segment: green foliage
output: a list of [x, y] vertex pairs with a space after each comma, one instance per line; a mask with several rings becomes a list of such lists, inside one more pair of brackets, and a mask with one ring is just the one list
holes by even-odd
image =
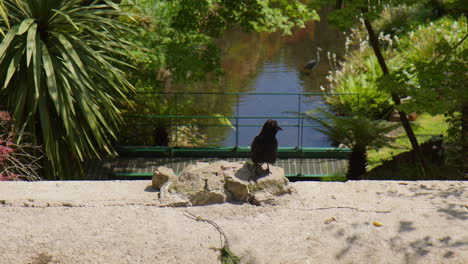
[[[437, 115], [433, 116], [428, 114], [423, 114], [418, 117], [416, 121], [412, 122], [411, 124], [419, 142], [424, 142], [434, 135], [446, 135], [450, 126], [444, 119], [444, 115]], [[398, 130], [392, 133], [395, 140], [391, 146], [371, 150], [368, 152], [369, 170], [381, 164], [383, 160], [392, 159], [390, 158], [403, 152], [411, 150], [411, 145], [403, 130]]]
[[[350, 42], [357, 41], [359, 48], [346, 55], [343, 68], [335, 71], [329, 77], [332, 83], [331, 92], [350, 93], [361, 91], [360, 98], [363, 103], [361, 108], [357, 105], [352, 96], [344, 96], [326, 99], [341, 114], [349, 115], [352, 111], [362, 114], [369, 104], [369, 117], [376, 118], [385, 117], [378, 111], [388, 109], [391, 104], [388, 93], [394, 92], [403, 97], [409, 96], [414, 99], [407, 101], [398, 108], [406, 112], [427, 112], [433, 114], [445, 114], [453, 117], [453, 124], [458, 124], [455, 111], [459, 111], [461, 103], [467, 100], [467, 92], [464, 86], [466, 79], [465, 75], [467, 71], [467, 43], [461, 41], [466, 35], [466, 18], [462, 15], [455, 20], [450, 17], [444, 17], [433, 22], [426, 22], [432, 15], [432, 9], [422, 5], [412, 7], [404, 5], [395, 7], [387, 6], [382, 11], [382, 16], [374, 21], [375, 28], [380, 31], [379, 38], [387, 63], [391, 70], [389, 75], [373, 79], [377, 75], [382, 74], [371, 69], [377, 66], [375, 58], [373, 64], [367, 62], [369, 55], [367, 44], [363, 36], [364, 29], [354, 29]], [[367, 84], [362, 80], [372, 80], [371, 86], [379, 95], [370, 94], [367, 89], [360, 89]], [[389, 98], [386, 100], [375, 100], [375, 98]], [[365, 73], [365, 63], [369, 71]], [[382, 107], [375, 108], [376, 103]], [[453, 47], [461, 42], [455, 49]]]
[[[140, 15], [134, 17], [140, 29], [135, 40], [145, 49], [137, 51], [130, 51], [135, 57], [140, 70], [131, 72], [132, 79], [137, 80], [143, 75], [145, 82], [139, 82], [146, 87], [158, 87], [158, 78], [154, 78], [155, 72], [160, 69], [169, 70], [172, 79], [179, 82], [198, 81], [205, 78], [209, 74], [222, 74], [220, 62], [219, 50], [215, 44], [215, 37], [219, 37], [228, 28], [239, 25], [245, 30], [269, 32], [280, 31], [285, 34], [290, 34], [293, 29], [299, 27], [304, 27], [306, 21], [318, 19], [317, 14], [299, 1], [273, 0], [275, 1], [257, 0], [228, 1], [222, 0], [188, 0], [166, 1], [149, 0], [137, 1], [128, 0], [123, 2], [126, 7]], [[149, 77], [153, 75], [153, 82]]]
[[40, 163], [41, 158], [43, 158], [43, 152], [41, 148], [35, 145], [31, 134], [17, 129], [16, 130], [12, 119], [9, 113], [5, 111], [0, 111], [0, 181], [15, 180], [26, 180], [31, 181], [42, 180], [38, 172], [41, 168]]
[[320, 177], [320, 181], [327, 182], [343, 182], [347, 181], [346, 172], [344, 171], [345, 172], [336, 173], [333, 175], [332, 176]]
[[453, 143], [457, 144], [463, 136], [462, 135], [463, 116], [462, 116], [461, 112], [453, 111], [455, 112], [449, 112], [445, 114], [445, 120], [449, 126], [446, 133], [443, 134], [447, 134], [447, 142]]
[[221, 255], [220, 254], [221, 262], [223, 264], [239, 264], [240, 262], [240, 258], [236, 255], [229, 249], [228, 245], [224, 245], [224, 247], [220, 249]]
[[[443, 114], [449, 118], [451, 141], [466, 142], [463, 138], [461, 128], [463, 117], [459, 112], [466, 109], [466, 105], [468, 93], [466, 89], [467, 56], [466, 5], [463, 0], [428, 0], [426, 1], [389, 1], [378, 3], [370, 0], [367, 4], [367, 9], [363, 7], [364, 3], [360, 1], [346, 2], [342, 15], [331, 16], [339, 26], [349, 26], [355, 20], [350, 16], [343, 16], [344, 12], [355, 13], [354, 17], [365, 18], [374, 25], [385, 60], [390, 69], [390, 74], [380, 78], [377, 82], [380, 91], [406, 97], [403, 104], [397, 107], [406, 112], [427, 112], [431, 114]], [[343, 69], [336, 71], [328, 77], [332, 80], [332, 93], [340, 81], [346, 79], [346, 75], [349, 69], [362, 64], [360, 59], [353, 61], [353, 57], [348, 55]], [[367, 41], [362, 41], [363, 37], [359, 43], [353, 47], [359, 48], [359, 53], [366, 54]], [[364, 35], [364, 30], [356, 30], [362, 33], [354, 34], [360, 36]], [[448, 13], [452, 16], [439, 18]]]
[[367, 162], [366, 153], [368, 149], [377, 149], [382, 147], [389, 146], [394, 139], [386, 135], [391, 131], [395, 129], [398, 125], [392, 125], [387, 122], [380, 120], [371, 120], [365, 117], [356, 116], [349, 118], [341, 118], [320, 108], [319, 113], [322, 115], [315, 116], [310, 113], [300, 115], [310, 121], [319, 123], [324, 128], [316, 128], [314, 129], [328, 136], [335, 146], [341, 143], [353, 149], [350, 157], [347, 175], [348, 179], [357, 180], [360, 176], [366, 172], [366, 166]]
[[[180, 0], [172, 1], [150, 0], [127, 0], [122, 2], [122, 6], [134, 14], [131, 21], [137, 26], [137, 34], [133, 36], [133, 41], [142, 48], [127, 51], [131, 56], [130, 64], [138, 66], [126, 72], [129, 80], [139, 92], [172, 92], [176, 89], [182, 87], [184, 92], [210, 91], [217, 77], [224, 73], [221, 63], [220, 50], [216, 44], [218, 39], [227, 29], [240, 26], [245, 31], [262, 31], [267, 32], [280, 31], [286, 35], [297, 27], [305, 27], [305, 22], [318, 18], [316, 13], [298, 0], [291, 1], [279, 0], [270, 1], [262, 0], [244, 0], [238, 1], [216, 0]], [[134, 108], [126, 107], [125, 113], [132, 116], [144, 114], [149, 115], [164, 115], [175, 114], [216, 116], [221, 118], [205, 120], [191, 120], [184, 118], [183, 121], [177, 120], [178, 124], [184, 125], [184, 122], [193, 121], [200, 125], [217, 124], [226, 125], [216, 131], [229, 129], [230, 121], [221, 117], [227, 113], [214, 113], [213, 109], [220, 97], [206, 96], [200, 100], [189, 96], [178, 96], [177, 107], [173, 99], [167, 100], [170, 95], [149, 97], [144, 95], [131, 96]], [[165, 127], [173, 139], [179, 130], [171, 128], [171, 118], [133, 119], [128, 119], [127, 126], [122, 131], [119, 142], [123, 136], [125, 142], [129, 140], [152, 144], [155, 127]], [[195, 83], [205, 79], [214, 80], [211, 84], [204, 83], [198, 87]], [[141, 129], [135, 131], [133, 124], [142, 124]], [[138, 137], [133, 136], [136, 132], [141, 133]], [[225, 100], [235, 100], [233, 96]], [[222, 89], [229, 89], [226, 84]], [[181, 142], [170, 142], [177, 145]], [[210, 134], [209, 139], [215, 138]], [[202, 134], [203, 126], [200, 126]]]
[[[364, 56], [360, 57], [356, 56], [350, 57], [355, 59], [346, 64], [343, 69], [334, 73], [334, 80], [331, 92], [344, 94], [351, 93], [351, 95], [344, 95], [326, 96], [327, 103], [331, 105], [333, 109], [338, 115], [347, 116], [354, 114], [365, 116], [372, 119], [380, 119], [390, 112], [393, 106], [389, 93], [378, 86], [378, 81], [381, 77], [382, 73], [375, 56]], [[358, 54], [362, 54], [357, 51]]]
[[384, 180], [413, 181], [434, 180], [455, 181], [459, 181], [466, 180], [463, 175], [452, 166], [443, 166], [432, 164], [428, 164], [428, 171], [430, 172], [425, 175], [421, 173], [420, 169], [418, 167], [411, 164], [401, 165], [397, 168], [392, 167], [388, 166], [383, 169], [379, 169], [375, 171], [370, 170], [367, 174], [362, 177], [366, 180]]
[[373, 22], [374, 29], [378, 32], [385, 34], [395, 35], [396, 34], [400, 35], [405, 34], [410, 31], [422, 24], [424, 24], [429, 17], [431, 17], [432, 10], [430, 8], [419, 5], [408, 6], [406, 5], [401, 5], [397, 6], [388, 6], [383, 9], [380, 17]]
[[192, 32], [205, 32], [212, 36], [218, 36], [227, 28], [233, 25], [241, 25], [244, 29], [249, 30], [269, 32], [280, 31], [286, 34], [291, 34], [291, 30], [297, 27], [304, 27], [306, 21], [318, 19], [317, 14], [300, 1], [274, 0], [257, 0], [253, 1], [249, 0], [232, 1], [228, 0], [178, 0], [178, 11], [171, 26], [179, 31]]
[[389, 145], [393, 139], [387, 136], [386, 134], [395, 129], [398, 125], [394, 125], [382, 120], [373, 120], [357, 115], [353, 117], [338, 117], [333, 114], [322, 109], [320, 109], [317, 116], [314, 112], [300, 115], [310, 121], [319, 123], [324, 128], [315, 128], [316, 130], [325, 134], [336, 145], [341, 143], [352, 148], [366, 149], [379, 148]]
[[468, 72], [468, 42], [465, 40], [468, 34], [466, 28], [467, 22], [463, 16], [456, 20], [446, 17], [424, 26], [420, 26], [416, 31], [410, 33], [405, 37], [401, 39], [401, 52], [405, 60], [404, 66], [396, 70], [389, 76], [381, 80], [381, 87], [388, 90], [397, 92], [413, 98], [398, 108], [408, 112], [416, 111], [429, 113], [433, 115], [442, 114], [452, 117], [453, 125], [451, 131], [456, 133], [456, 128], [461, 129], [458, 125], [456, 112], [461, 111], [462, 106], [468, 99], [468, 92], [466, 88], [466, 72]]
[[465, 0], [429, 0], [427, 4], [438, 11], [441, 14], [447, 14], [452, 15], [457, 17], [461, 14], [465, 14], [465, 16], [468, 12], [468, 8]]
[[[384, 9], [390, 6], [395, 6], [404, 5], [411, 6], [415, 4], [421, 3], [427, 0], [389, 0], [385, 1], [375, 0], [356, 0], [352, 1], [344, 1], [345, 3], [342, 8], [336, 10], [328, 15], [329, 22], [337, 26], [342, 29], [349, 29], [355, 25], [359, 20], [365, 17], [371, 21], [378, 19], [381, 15]], [[317, 0], [312, 3], [312, 6], [317, 7], [324, 6], [328, 5], [335, 6], [337, 0]]]
[[0, 77], [2, 87], [0, 91], [0, 104], [6, 105], [13, 114], [16, 123], [34, 133], [39, 143], [43, 144], [51, 165], [48, 171], [57, 178], [66, 178], [80, 173], [81, 161], [87, 158], [101, 156], [102, 152], [113, 154], [112, 143], [117, 129], [122, 120], [117, 105], [126, 101], [126, 94], [134, 88], [126, 81], [122, 69], [128, 65], [118, 58], [124, 56], [122, 50], [128, 49], [129, 45], [124, 36], [131, 34], [130, 27], [118, 19], [123, 14], [114, 3], [83, 5], [81, 0], [20, 1], [14, 0], [2, 1], [1, 13], [4, 18], [0, 22], [0, 27], [5, 34], [0, 45]]

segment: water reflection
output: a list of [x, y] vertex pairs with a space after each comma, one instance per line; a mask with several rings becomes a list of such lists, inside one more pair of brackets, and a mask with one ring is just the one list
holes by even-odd
[[[312, 24], [289, 37], [282, 37], [273, 33], [265, 45], [272, 48], [263, 51], [267, 59], [258, 61], [253, 77], [249, 79], [245, 86], [245, 90], [252, 92], [265, 93], [299, 93], [303, 92], [320, 93], [320, 86], [325, 84], [325, 78], [331, 67], [327, 57], [328, 52], [336, 53], [339, 58], [344, 52], [344, 35], [336, 29], [329, 27], [325, 18], [320, 22]], [[249, 95], [240, 97], [239, 108], [234, 104], [232, 112], [237, 112], [241, 116], [265, 116], [286, 117], [294, 114], [285, 112], [302, 112], [327, 107], [321, 96], [275, 95]], [[330, 145], [325, 136], [309, 127], [304, 128], [301, 132], [297, 127], [301, 122], [296, 119], [284, 119], [278, 118], [279, 125], [286, 128], [277, 135], [280, 146], [293, 147], [297, 146], [310, 147], [324, 147]], [[265, 119], [240, 119], [239, 124], [249, 126], [238, 128], [239, 137], [237, 139], [235, 130], [227, 131], [227, 136], [222, 142], [222, 146], [232, 146], [237, 144], [241, 146], [249, 146], [252, 140], [258, 133]], [[302, 68], [310, 59], [316, 59], [317, 47], [322, 48], [320, 63], [310, 74], [306, 75], [300, 72]], [[255, 62], [260, 57], [255, 56]], [[306, 120], [304, 124], [311, 125]], [[237, 37], [243, 33], [236, 33]], [[238, 120], [230, 120], [234, 123]], [[327, 13], [326, 9], [323, 14]]]
[[[318, 92], [318, 87], [307, 87], [311, 89], [306, 89], [306, 84], [313, 84], [312, 79], [316, 77], [314, 73], [308, 76], [303, 76], [300, 72], [300, 65], [289, 56], [291, 52], [292, 47], [286, 44], [278, 53], [277, 55], [261, 64], [259, 68], [259, 72], [255, 79], [252, 80], [247, 84], [248, 90], [260, 93], [282, 93], [284, 94], [264, 95], [249, 95], [240, 97], [239, 110], [239, 116], [271, 116], [276, 118], [283, 130], [279, 132], [277, 136], [280, 146], [286, 146], [290, 147], [303, 146], [323, 147], [328, 145], [324, 136], [311, 128], [305, 127], [302, 131], [298, 128], [302, 121], [299, 119], [283, 119], [280, 117], [290, 117], [294, 115], [292, 112], [300, 112], [312, 110], [318, 107], [326, 107], [321, 96], [310, 96], [296, 95], [296, 93], [309, 92]], [[266, 118], [260, 118], [256, 119], [242, 119], [239, 121], [241, 125], [250, 125], [247, 127], [241, 127], [238, 129], [239, 135], [238, 144], [241, 146], [248, 146], [257, 134]], [[223, 143], [224, 146], [236, 145], [236, 138], [235, 131], [231, 130], [229, 136]], [[236, 119], [231, 121], [235, 123]]]
[[[287, 95], [192, 95], [165, 95], [166, 105], [173, 104], [164, 113], [160, 108], [161, 104], [153, 104], [157, 111], [152, 114], [181, 115], [193, 116], [197, 115], [230, 117], [235, 116], [247, 117], [258, 116], [262, 118], [229, 118], [233, 125], [240, 124], [241, 126], [234, 129], [228, 126], [216, 127], [221, 123], [215, 119], [174, 118], [158, 119], [147, 122], [146, 128], [141, 130], [141, 136], [133, 136], [126, 144], [135, 145], [142, 143], [146, 145], [153, 145], [155, 140], [145, 140], [136, 144], [131, 142], [145, 138], [160, 126], [169, 127], [171, 146], [179, 146], [178, 132], [174, 132], [174, 125], [185, 125], [187, 138], [193, 136], [197, 146], [249, 146], [268, 116], [274, 116], [285, 130], [278, 133], [279, 145], [285, 147], [303, 146], [308, 147], [318, 147], [329, 146], [324, 136], [311, 128], [306, 128], [302, 131], [297, 130], [298, 118], [282, 119], [294, 115], [286, 112], [303, 112], [326, 106], [321, 96], [305, 96], [291, 95], [287, 93], [320, 93], [320, 85], [325, 84], [325, 78], [330, 68], [326, 54], [331, 51], [340, 55], [344, 53], [344, 37], [340, 32], [328, 26], [324, 17], [320, 23], [311, 23], [304, 29], [299, 30], [291, 36], [284, 37], [279, 34], [247, 33], [235, 29], [228, 32], [217, 42], [222, 51], [222, 63], [225, 73], [222, 77], [210, 78], [206, 81], [196, 83], [172, 86], [169, 92], [199, 93], [203, 92], [218, 93], [230, 92], [285, 93]], [[318, 46], [322, 49], [320, 63], [309, 75], [301, 74], [302, 67], [311, 59], [315, 59]], [[134, 119], [140, 126], [143, 121]], [[188, 124], [202, 124], [194, 127]]]

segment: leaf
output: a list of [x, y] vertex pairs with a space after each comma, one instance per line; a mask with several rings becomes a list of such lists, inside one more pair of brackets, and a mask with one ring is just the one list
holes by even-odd
[[20, 35], [21, 35], [25, 33], [35, 21], [34, 19], [30, 18], [23, 20], [21, 23], [17, 33], [15, 34]]
[[[10, 28], [9, 18], [8, 15], [8, 11], [5, 6], [3, 1], [0, 1], [0, 16], [6, 25], [7, 28]], [[0, 27], [0, 31], [3, 36], [4, 34], [3, 29], [2, 31]]]
[[17, 25], [11, 28], [3, 39], [1, 43], [0, 44], [0, 63], [1, 63], [5, 55], [5, 52], [9, 47], [15, 36], [19, 26]]
[[4, 88], [6, 88], [17, 69], [19, 64], [21, 52], [18, 52], [13, 58], [11, 61], [7, 71], [7, 73], [3, 87]]
[[33, 24], [29, 29], [28, 31], [27, 40], [26, 59], [26, 63], [27, 67], [29, 67], [31, 60], [33, 54], [36, 48], [36, 38], [37, 28], [37, 24]]
[[[76, 63], [78, 69], [81, 69], [81, 73], [88, 79], [90, 78], [86, 70], [85, 71], [86, 68], [82, 61], [81, 61], [80, 57], [68, 39], [62, 34], [57, 34], [56, 36], [65, 49], [65, 51], [61, 53], [63, 54], [67, 54], [66, 56], [71, 58], [66, 62], [71, 66]], [[75, 76], [78, 77], [78, 76], [75, 71]], [[69, 70], [73, 70], [75, 69], [71, 69]]]
[[230, 118], [227, 118], [220, 114], [216, 114], [212, 115], [218, 118], [216, 118], [220, 125], [227, 126], [234, 130], [236, 130], [236, 128], [229, 119]]
[[42, 66], [41, 62], [42, 54], [42, 41], [40, 41], [40, 39], [39, 34], [35, 34], [35, 50], [33, 54], [33, 69], [34, 81], [35, 95], [35, 99], [38, 100], [40, 92], [42, 75]]
[[38, 105], [39, 112], [42, 131], [44, 144], [46, 148], [46, 152], [51, 153], [48, 150], [50, 147], [51, 138], [50, 131], [50, 126], [51, 128], [49, 114], [47, 109], [49, 108], [47, 104], [46, 103], [46, 99], [44, 95], [40, 95], [42, 96], [39, 96]]
[[56, 79], [53, 62], [48, 50], [46, 46], [42, 44], [42, 59], [44, 70], [46, 74], [46, 78], [48, 91], [50, 96], [53, 102], [57, 107], [58, 103], [58, 89]]
[[80, 29], [77, 25], [71, 18], [70, 16], [58, 10], [53, 10], [53, 11], [62, 16], [75, 28], [75, 30], [79, 31]]

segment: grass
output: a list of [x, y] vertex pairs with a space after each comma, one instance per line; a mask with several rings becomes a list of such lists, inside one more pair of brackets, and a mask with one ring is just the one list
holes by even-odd
[[320, 178], [320, 181], [325, 182], [343, 182], [347, 181], [347, 179], [346, 175], [342, 174], [344, 175], [339, 175], [323, 177]]
[[343, 182], [347, 181], [346, 173], [346, 169], [341, 169], [341, 170], [336, 172], [332, 175], [323, 177], [320, 177], [320, 181], [325, 182]]
[[221, 254], [220, 259], [222, 264], [239, 264], [240, 262], [240, 258], [233, 253], [226, 244], [224, 247], [220, 249]]
[[[412, 149], [409, 141], [404, 130], [400, 127], [395, 134], [396, 139], [392, 147], [388, 147], [382, 148], [378, 150], [372, 150], [368, 151], [368, 171], [382, 164], [383, 160], [390, 160], [394, 156]], [[438, 135], [447, 135], [448, 124], [445, 121], [443, 115], [432, 116], [428, 114], [424, 114], [419, 116], [416, 121], [412, 122], [412, 126], [417, 137], [418, 141], [420, 144], [433, 136]]]
[[450, 166], [444, 165], [440, 166], [431, 164], [428, 164], [429, 168], [423, 175], [418, 167], [414, 165], [402, 166], [396, 171], [393, 169], [388, 169], [381, 171], [377, 173], [373, 172], [364, 175], [363, 179], [370, 180], [401, 180], [405, 181], [426, 180], [467, 180], [467, 178], [463, 176], [457, 168]]

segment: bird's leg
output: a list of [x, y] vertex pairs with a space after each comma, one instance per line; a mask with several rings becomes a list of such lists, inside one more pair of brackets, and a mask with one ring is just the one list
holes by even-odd
[[267, 163], [267, 175], [269, 175], [271, 173], [269, 167], [269, 163]]

